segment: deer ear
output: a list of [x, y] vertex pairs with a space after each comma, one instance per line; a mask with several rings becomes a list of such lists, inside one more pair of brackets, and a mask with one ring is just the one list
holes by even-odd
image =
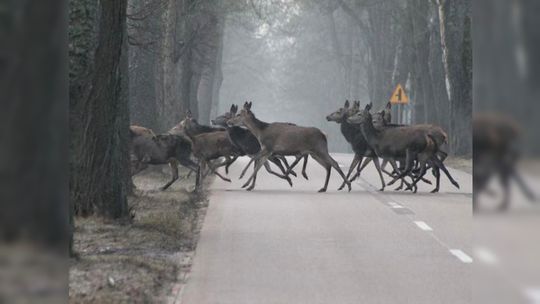
[[391, 109], [392, 106], [391, 102], [388, 102], [386, 106], [387, 109]]
[[344, 106], [344, 108], [349, 108], [350, 105], [349, 100], [346, 100]]
[[365, 110], [369, 111], [372, 107], [372, 103], [371, 102], [369, 103], [365, 106]]
[[248, 104], [248, 105], [247, 109], [250, 110], [252, 106], [252, 103], [251, 100]]
[[234, 112], [235, 105], [233, 104], [231, 104], [230, 111], [230, 112]]

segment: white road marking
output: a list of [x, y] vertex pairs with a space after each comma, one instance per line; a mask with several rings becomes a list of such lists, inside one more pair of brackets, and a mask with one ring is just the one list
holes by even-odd
[[466, 263], [472, 263], [473, 261], [473, 259], [471, 257], [461, 250], [457, 249], [450, 249], [450, 253], [458, 258], [461, 262]]
[[494, 253], [486, 248], [480, 247], [478, 247], [474, 249], [474, 254], [479, 261], [486, 264], [493, 265], [499, 263], [498, 259]]
[[425, 231], [433, 231], [433, 229], [428, 225], [424, 222], [422, 221], [414, 221], [415, 224], [421, 229]]
[[524, 290], [524, 292], [527, 297], [531, 302], [532, 303], [536, 304], [540, 303], [540, 288], [528, 288]]
[[391, 208], [396, 209], [404, 208], [403, 206], [397, 203], [393, 202], [388, 202], [388, 204]]

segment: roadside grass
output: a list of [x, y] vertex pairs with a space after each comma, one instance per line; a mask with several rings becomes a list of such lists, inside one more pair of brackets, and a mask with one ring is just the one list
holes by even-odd
[[191, 260], [207, 205], [205, 192], [200, 195], [191, 194], [194, 182], [193, 178], [179, 180], [166, 191], [157, 190], [169, 178], [167, 167], [140, 173], [134, 180], [137, 189], [135, 195], [128, 200], [134, 216], [132, 223], [124, 223], [117, 221], [109, 221], [99, 217], [77, 218], [75, 224], [74, 247], [80, 258], [70, 260], [69, 285], [69, 302], [74, 303], [135, 303], [162, 302], [171, 292], [171, 286], [182, 278], [182, 274], [190, 270]]

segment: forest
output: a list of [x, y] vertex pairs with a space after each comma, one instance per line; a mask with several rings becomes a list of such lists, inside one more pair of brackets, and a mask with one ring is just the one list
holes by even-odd
[[[130, 191], [128, 143], [128, 125], [140, 125], [163, 133], [179, 122], [188, 109], [204, 124], [231, 105], [251, 99], [268, 120], [285, 121], [321, 127], [332, 138], [338, 138], [339, 131], [324, 123], [324, 115], [347, 99], [384, 106], [397, 84], [403, 84], [412, 102], [402, 108], [394, 107], [394, 117], [405, 123], [435, 123], [447, 130], [450, 140], [450, 153], [457, 155], [471, 155], [472, 76], [471, 3], [465, 0], [377, 0], [355, 1], [251, 0], [235, 1], [213, 0], [128, 0], [111, 1], [71, 0], [69, 5], [70, 172], [70, 195], [73, 212], [78, 215], [97, 213], [114, 218], [125, 216], [128, 211], [126, 196]], [[346, 143], [331, 139], [331, 151], [346, 151]]]

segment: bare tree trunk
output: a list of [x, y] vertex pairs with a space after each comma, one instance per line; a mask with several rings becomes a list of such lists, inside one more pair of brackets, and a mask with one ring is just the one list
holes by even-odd
[[[121, 97], [122, 78], [121, 73], [121, 62], [126, 16], [126, 0], [99, 2], [99, 32], [97, 36], [97, 46], [93, 59], [93, 64], [85, 66], [81, 69], [73, 69], [75, 81], [78, 75], [88, 75], [83, 82], [74, 81], [70, 93], [73, 110], [70, 116], [72, 146], [72, 162], [70, 180], [70, 197], [75, 204], [76, 214], [86, 216], [95, 212], [111, 218], [119, 218], [128, 215], [127, 200], [128, 190], [125, 186], [126, 176], [129, 176], [129, 167], [123, 166], [129, 161], [127, 152], [128, 140], [127, 100]], [[76, 19], [81, 11], [88, 18], [95, 16], [84, 13], [87, 4], [91, 9], [94, 3], [74, 0], [73, 5], [81, 4], [81, 10], [74, 9], [69, 21]], [[73, 27], [70, 42], [77, 44], [78, 39], [85, 41], [96, 36], [76, 35], [77, 30]], [[91, 25], [83, 27], [86, 34], [92, 34]], [[76, 53], [70, 51], [70, 56], [78, 57]], [[76, 21], [71, 26], [78, 26]], [[85, 53], [81, 58], [88, 58]]]
[[413, 65], [414, 84], [413, 89], [415, 93], [414, 105], [415, 107], [415, 115], [414, 119], [415, 123], [437, 122], [438, 120], [434, 98], [431, 76], [429, 70], [429, 61], [425, 59], [430, 57], [430, 49], [428, 25], [428, 19], [429, 2], [422, 0], [412, 0], [408, 2], [409, 8], [409, 17], [412, 21], [412, 31], [409, 36], [412, 41], [415, 51], [411, 52]]
[[433, 21], [429, 24], [430, 40], [430, 48], [429, 63], [433, 92], [435, 109], [438, 117], [436, 122], [446, 130], [450, 129], [449, 115], [450, 105], [447, 87], [446, 86], [446, 77], [443, 62], [443, 58], [441, 44], [440, 28], [438, 12], [438, 7], [435, 0], [430, 1], [430, 15]]
[[167, 130], [176, 124], [181, 118], [185, 110], [182, 106], [182, 102], [178, 100], [178, 88], [180, 81], [177, 79], [181, 76], [177, 73], [178, 69], [177, 65], [178, 63], [177, 57], [180, 51], [177, 32], [179, 31], [178, 27], [179, 3], [175, 0], [168, 0], [162, 15], [162, 23], [164, 35], [161, 44], [161, 52], [157, 64], [157, 70], [159, 74], [158, 81], [158, 87], [156, 99], [158, 118], [158, 128], [159, 132]]
[[441, 38], [443, 53], [443, 60], [448, 82], [450, 95], [450, 129], [451, 147], [453, 152], [459, 155], [469, 155], [472, 151], [472, 133], [471, 129], [472, 107], [472, 66], [468, 65], [472, 63], [472, 50], [467, 44], [470, 37], [470, 0], [457, 0], [453, 1], [443, 0], [438, 0]]
[[218, 110], [220, 102], [219, 94], [223, 81], [223, 72], [222, 68], [223, 56], [224, 40], [225, 18], [226, 18], [222, 13], [219, 18], [218, 25], [219, 25], [218, 29], [218, 47], [217, 51], [215, 75], [214, 75], [212, 87], [212, 101], [211, 116], [215, 117], [219, 115]]

